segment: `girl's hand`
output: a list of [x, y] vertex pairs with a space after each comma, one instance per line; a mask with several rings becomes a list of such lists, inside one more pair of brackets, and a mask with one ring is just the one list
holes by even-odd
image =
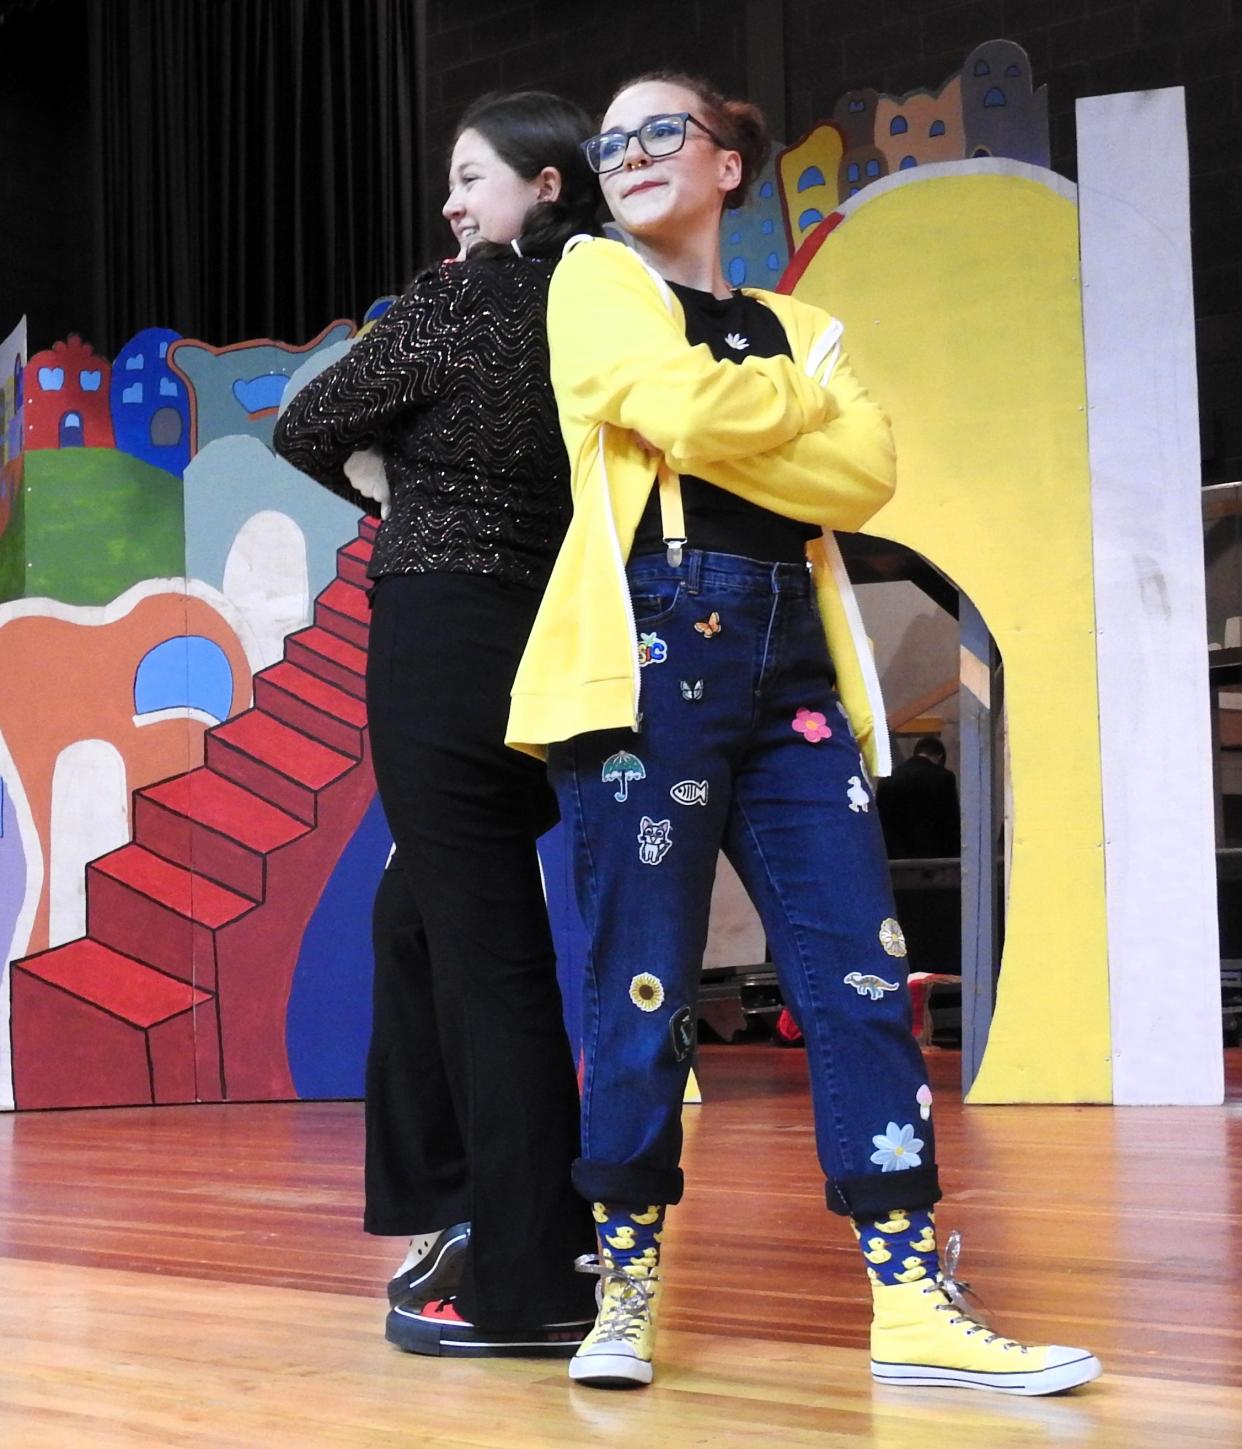
[[382, 455], [375, 447], [354, 452], [342, 467], [352, 487], [364, 497], [371, 499], [380, 504], [381, 518], [386, 519], [389, 513], [391, 494]]

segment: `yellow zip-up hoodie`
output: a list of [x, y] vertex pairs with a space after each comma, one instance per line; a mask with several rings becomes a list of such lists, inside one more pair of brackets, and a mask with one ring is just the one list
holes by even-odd
[[673, 293], [633, 250], [608, 239], [585, 239], [566, 254], [553, 275], [547, 308], [551, 375], [570, 463], [574, 511], [514, 683], [506, 743], [532, 754], [584, 732], [638, 724], [641, 674], [624, 565], [655, 478], [655, 464], [636, 434], [659, 451], [668, 470], [696, 475], [790, 519], [824, 526], [824, 536], [808, 545], [825, 631], [842, 701], [873, 777], [890, 772], [888, 736], [874, 663], [832, 529], [857, 530], [893, 493], [895, 461], [889, 422], [854, 377], [840, 349], [841, 325], [819, 309], [784, 295], [747, 288], [746, 293], [772, 309], [784, 327], [794, 357], [747, 357], [740, 363], [716, 361], [707, 346], [687, 344], [683, 309]]

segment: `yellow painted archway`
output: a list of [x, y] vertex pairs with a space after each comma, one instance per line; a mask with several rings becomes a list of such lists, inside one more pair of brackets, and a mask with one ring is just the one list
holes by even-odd
[[876, 182], [824, 222], [793, 262], [782, 286], [842, 318], [853, 367], [893, 420], [898, 450], [898, 491], [865, 531], [905, 544], [937, 565], [969, 594], [998, 642], [1005, 664], [1014, 825], [1005, 947], [995, 1017], [970, 1101], [1110, 1101], [1112, 1080], [1091, 509], [1077, 212], [1071, 187], [1050, 173], [1010, 162], [986, 161], [924, 168]]

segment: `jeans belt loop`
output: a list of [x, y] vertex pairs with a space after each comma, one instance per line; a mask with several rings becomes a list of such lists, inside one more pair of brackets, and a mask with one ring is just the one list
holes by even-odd
[[698, 550], [691, 550], [688, 560], [687, 585], [689, 594], [697, 596], [701, 591], [702, 552]]

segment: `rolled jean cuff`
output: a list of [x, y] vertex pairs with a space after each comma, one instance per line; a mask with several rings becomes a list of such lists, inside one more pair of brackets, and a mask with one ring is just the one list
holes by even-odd
[[826, 1198], [828, 1210], [839, 1215], [857, 1217], [877, 1217], [886, 1215], [899, 1208], [910, 1209], [929, 1208], [942, 1197], [935, 1163], [897, 1172], [869, 1174], [832, 1180], [826, 1183]]
[[684, 1189], [684, 1174], [680, 1168], [662, 1169], [635, 1164], [631, 1165], [602, 1163], [580, 1158], [573, 1163], [572, 1182], [577, 1192], [588, 1201], [615, 1204], [672, 1205], [681, 1201]]

